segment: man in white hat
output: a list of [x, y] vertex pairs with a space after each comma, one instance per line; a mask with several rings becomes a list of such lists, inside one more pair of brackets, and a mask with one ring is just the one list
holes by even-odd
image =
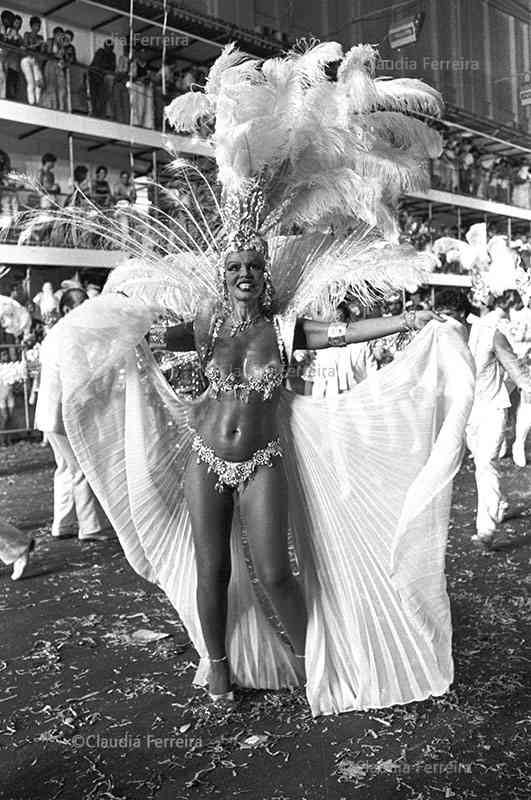
[[525, 392], [531, 391], [531, 379], [521, 368], [517, 358], [503, 330], [503, 325], [508, 321], [510, 309], [521, 309], [523, 305], [519, 293], [514, 289], [508, 289], [495, 296], [493, 309], [482, 317], [475, 317], [468, 342], [476, 363], [476, 384], [474, 402], [467, 430], [467, 443], [474, 457], [478, 498], [476, 525], [477, 530], [472, 540], [476, 543], [487, 547], [491, 545], [497, 526], [502, 521], [508, 505], [501, 492], [497, 461], [505, 430], [507, 411], [511, 404], [505, 382], [505, 374]]
[[[41, 348], [41, 381], [35, 416], [35, 427], [45, 433], [53, 450], [57, 466], [54, 477], [54, 511], [52, 527], [52, 536], [56, 538], [68, 538], [75, 535], [74, 526], [77, 518], [79, 541], [100, 541], [108, 538], [105, 532], [110, 530], [109, 523], [86, 478], [83, 473], [68, 441], [63, 425], [61, 401], [62, 397], [62, 385], [58, 367], [58, 355], [60, 348], [64, 345], [62, 320], [59, 320], [46, 337]], [[71, 288], [64, 292], [60, 301], [60, 310], [63, 317], [89, 298], [82, 288]]]

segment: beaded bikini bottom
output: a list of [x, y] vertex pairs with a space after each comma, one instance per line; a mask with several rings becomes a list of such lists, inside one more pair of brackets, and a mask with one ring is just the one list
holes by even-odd
[[214, 471], [218, 479], [214, 488], [221, 493], [226, 487], [243, 489], [246, 484], [253, 476], [258, 467], [263, 466], [272, 467], [274, 458], [283, 456], [280, 441], [278, 437], [271, 441], [263, 448], [256, 450], [250, 459], [241, 462], [227, 461], [217, 456], [214, 450], [207, 445], [200, 435], [196, 433], [192, 443], [192, 450], [197, 453], [197, 462], [207, 464], [209, 472]]

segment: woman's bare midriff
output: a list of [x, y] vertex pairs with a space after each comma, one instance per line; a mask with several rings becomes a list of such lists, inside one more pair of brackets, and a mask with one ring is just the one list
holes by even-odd
[[205, 400], [195, 421], [195, 428], [206, 444], [213, 448], [219, 457], [229, 461], [243, 461], [252, 457], [253, 453], [264, 447], [277, 436], [276, 417], [276, 409], [278, 402], [278, 396], [266, 401], [259, 395], [251, 396], [247, 402], [237, 399], [228, 393], [218, 399], [210, 398]]

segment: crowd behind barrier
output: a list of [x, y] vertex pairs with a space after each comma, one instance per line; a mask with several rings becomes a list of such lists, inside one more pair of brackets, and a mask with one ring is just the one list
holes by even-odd
[[[0, 97], [58, 110], [67, 111], [152, 129], [162, 129], [164, 108], [171, 98], [205, 84], [208, 66], [155, 65], [149, 61], [149, 54], [144, 46], [129, 51], [127, 44], [117, 53], [113, 38], [106, 39], [94, 54], [90, 64], [79, 63], [73, 32], [56, 25], [46, 41], [42, 34], [42, 20], [37, 16], [30, 17], [28, 29], [24, 31], [22, 16], [5, 9], [0, 16]], [[432, 188], [468, 195], [531, 209], [531, 161], [529, 156], [507, 157], [494, 154], [473, 143], [469, 134], [444, 131], [444, 145], [441, 157], [431, 162]]]
[[431, 161], [431, 184], [432, 188], [476, 197], [480, 199], [514, 205], [526, 209], [531, 208], [531, 156], [507, 157], [494, 154], [474, 144], [466, 134], [462, 134], [443, 132], [444, 144], [441, 156]]
[[154, 65], [148, 60], [149, 54], [146, 48], [139, 47], [130, 52], [125, 44], [122, 52], [115, 52], [115, 41], [110, 37], [95, 52], [90, 64], [83, 64], [78, 61], [73, 31], [56, 25], [47, 41], [42, 34], [42, 20], [37, 15], [29, 19], [29, 29], [23, 30], [23, 17], [5, 9], [0, 16], [0, 99], [8, 99], [56, 110], [85, 114], [95, 117], [152, 129], [162, 129], [164, 106], [176, 95], [190, 90], [191, 86], [204, 84], [208, 68], [202, 66]]
[[[94, 54], [90, 64], [79, 63], [73, 32], [56, 25], [46, 41], [42, 34], [42, 21], [37, 15], [29, 18], [29, 29], [23, 30], [23, 17], [5, 9], [0, 15], [0, 97], [58, 110], [67, 111], [152, 129], [162, 129], [164, 106], [176, 95], [205, 84], [208, 66], [155, 65], [149, 61], [149, 54], [145, 47], [138, 47], [129, 52], [127, 44], [117, 53], [113, 38], [106, 39]], [[509, 157], [497, 155], [472, 142], [468, 133], [449, 132], [445, 128], [443, 154], [431, 162], [431, 184], [434, 188], [531, 209], [531, 160], [529, 156]]]

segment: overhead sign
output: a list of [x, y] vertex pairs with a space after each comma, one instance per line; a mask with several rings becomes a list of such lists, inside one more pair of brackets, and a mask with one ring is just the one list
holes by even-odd
[[388, 38], [391, 48], [398, 49], [409, 44], [414, 43], [417, 39], [417, 25], [415, 20], [411, 19], [402, 23], [391, 26], [388, 33]]
[[522, 86], [520, 90], [520, 98], [522, 106], [526, 106], [531, 105], [531, 83], [527, 83]]

